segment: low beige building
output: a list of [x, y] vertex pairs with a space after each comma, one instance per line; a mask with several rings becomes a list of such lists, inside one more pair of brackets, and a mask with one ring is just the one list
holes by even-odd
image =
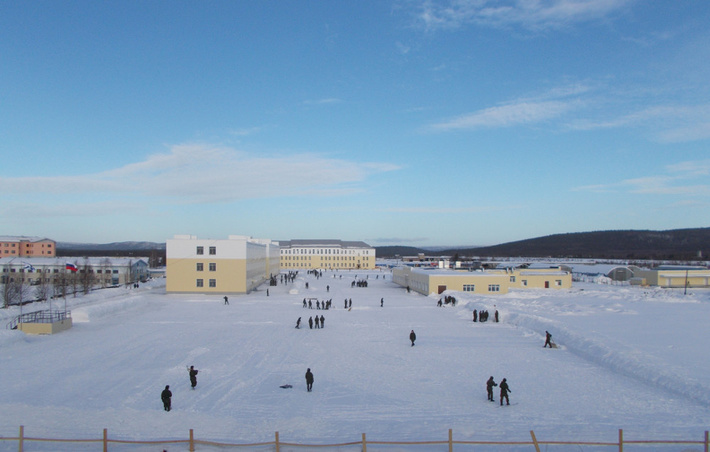
[[661, 266], [651, 269], [646, 269], [634, 266], [629, 266], [634, 275], [630, 283], [641, 285], [649, 285], [670, 288], [699, 287], [710, 287], [710, 269], [700, 266]]
[[376, 253], [374, 248], [364, 242], [358, 241], [347, 241], [324, 239], [279, 241], [281, 269], [332, 269], [351, 270], [355, 269], [370, 270], [376, 267]]
[[434, 294], [440, 294], [447, 290], [451, 290], [481, 294], [506, 294], [511, 289], [567, 289], [572, 287], [572, 276], [570, 272], [552, 268], [536, 269], [521, 268], [465, 271], [426, 267], [414, 267], [405, 266], [393, 268], [393, 282], [425, 295]]
[[246, 294], [279, 273], [279, 243], [266, 239], [256, 239], [245, 236], [231, 235], [226, 239], [200, 239], [192, 235], [176, 235], [174, 238], [166, 241], [166, 291], [176, 293]]

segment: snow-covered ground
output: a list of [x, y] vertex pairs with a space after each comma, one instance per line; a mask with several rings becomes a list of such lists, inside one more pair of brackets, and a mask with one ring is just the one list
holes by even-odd
[[[683, 291], [576, 283], [572, 290], [525, 290], [490, 297], [447, 291], [459, 300], [455, 307], [436, 307], [438, 297], [409, 293], [392, 283], [388, 271], [324, 272], [320, 280], [302, 271], [294, 283], [261, 289], [247, 296], [231, 296], [227, 307], [219, 295], [165, 295], [164, 280], [155, 280], [136, 289], [107, 289], [66, 301], [76, 324], [71, 330], [51, 336], [28, 336], [15, 330], [0, 330], [0, 436], [13, 437], [24, 424], [26, 437], [98, 438], [106, 427], [112, 439], [185, 439], [191, 427], [199, 439], [238, 443], [272, 441], [277, 430], [282, 441], [321, 444], [359, 441], [363, 432], [372, 441], [411, 441], [446, 440], [450, 428], [456, 440], [529, 441], [531, 429], [539, 440], [617, 441], [620, 428], [627, 439], [701, 440], [710, 426], [710, 290]], [[506, 377], [512, 390], [510, 407], [486, 400], [485, 382], [491, 374], [497, 382]], [[499, 310], [501, 322], [472, 323], [472, 309]], [[302, 299], [333, 299], [331, 311], [303, 309]], [[75, 446], [28, 442], [25, 450], [73, 450]], [[173, 392], [173, 411], [164, 412], [159, 394], [167, 383]], [[186, 369], [190, 364], [199, 369], [197, 389], [191, 390]], [[308, 317], [324, 315], [324, 329], [308, 329]], [[313, 393], [306, 392], [304, 374], [311, 367], [315, 377]], [[446, 450], [437, 445], [367, 450]], [[550, 331], [559, 349], [543, 348], [545, 330]], [[19, 312], [15, 307], [0, 312], [4, 324]], [[702, 450], [701, 446], [675, 446], [653, 450]], [[17, 443], [0, 441], [0, 450], [17, 450]], [[354, 279], [368, 279], [368, 287], [350, 287]], [[144, 447], [112, 450], [163, 450], [163, 446]], [[412, 328], [418, 336], [412, 348], [408, 337]], [[343, 309], [344, 298], [352, 299], [352, 311]], [[182, 445], [171, 445], [169, 451], [186, 450]], [[38, 303], [23, 310], [48, 308]], [[302, 328], [295, 329], [296, 318], [302, 317]], [[571, 450], [551, 446], [544, 450]], [[63, 300], [53, 305], [63, 309]]]

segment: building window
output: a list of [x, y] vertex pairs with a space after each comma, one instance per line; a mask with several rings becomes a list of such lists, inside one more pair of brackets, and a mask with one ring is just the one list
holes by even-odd
[[510, 281], [511, 283], [515, 283], [516, 279], [516, 277], [514, 276], [510, 276]]
[[209, 282], [209, 287], [211, 288], [215, 288], [216, 286], [216, 279], [210, 279]]
[[203, 271], [203, 263], [196, 263], [196, 271]]
[[471, 284], [464, 284], [463, 287], [463, 291], [468, 292], [475, 292], [475, 285]]
[[527, 280], [521, 280], [522, 286], [527, 286], [528, 284]]
[[203, 255], [204, 253], [204, 247], [202, 246], [197, 246], [196, 250], [196, 254], [199, 255]]
[[197, 279], [196, 282], [196, 287], [200, 288], [203, 287], [203, 279]]
[[209, 254], [212, 255], [216, 255], [216, 248], [215, 246], [211, 246], [210, 248], [209, 246]]
[[500, 290], [500, 285], [496, 284], [489, 284], [488, 289], [489, 292], [499, 292]]
[[555, 286], [559, 286], [558, 287], [562, 285], [562, 281], [560, 280], [555, 280]]
[[213, 271], [212, 272], [216, 271], [216, 263], [209, 263], [209, 271]]

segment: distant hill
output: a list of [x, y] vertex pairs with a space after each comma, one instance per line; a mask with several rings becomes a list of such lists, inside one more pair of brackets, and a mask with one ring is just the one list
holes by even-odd
[[376, 251], [376, 257], [381, 258], [394, 258], [397, 256], [415, 256], [419, 253], [430, 254], [433, 252], [423, 249], [414, 247], [404, 246], [382, 246], [378, 247], [375, 247]]
[[444, 255], [514, 257], [552, 257], [626, 259], [705, 260], [710, 252], [710, 228], [696, 228], [660, 231], [636, 230], [601, 231], [559, 234], [512, 242], [486, 247], [447, 250], [440, 253]]

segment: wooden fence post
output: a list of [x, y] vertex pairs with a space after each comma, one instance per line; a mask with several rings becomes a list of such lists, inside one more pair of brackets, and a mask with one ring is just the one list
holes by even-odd
[[276, 452], [280, 452], [279, 436], [279, 432], [277, 430], [275, 433], [275, 450]]
[[24, 427], [22, 424], [19, 429], [18, 447], [19, 452], [23, 452], [24, 431]]
[[191, 429], [189, 431], [189, 450], [190, 452], [194, 452], [195, 451], [194, 438], [194, 431], [195, 430]]
[[536, 452], [540, 452], [540, 450], [539, 445], [533, 430], [530, 431], [531, 436]]
[[448, 436], [449, 452], [453, 452], [453, 442], [452, 429], [449, 429], [448, 432]]
[[103, 452], [107, 452], [108, 450], [108, 441], [107, 430], [105, 427], [103, 430]]
[[623, 452], [623, 430], [621, 429], [619, 429], [619, 452]]
[[366, 435], [365, 433], [362, 433], [362, 452], [367, 452]]

